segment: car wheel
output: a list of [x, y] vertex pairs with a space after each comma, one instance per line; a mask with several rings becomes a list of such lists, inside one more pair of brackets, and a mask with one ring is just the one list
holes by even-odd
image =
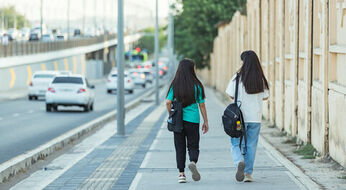
[[112, 90], [107, 90], [107, 93], [110, 93], [108, 94], [112, 93]]
[[133, 94], [133, 90], [129, 90], [129, 93], [132, 94]]
[[52, 105], [50, 104], [46, 104], [46, 110], [47, 112], [51, 112], [52, 110]]
[[28, 96], [28, 99], [31, 100], [34, 98], [32, 96]]
[[58, 111], [58, 106], [56, 105], [53, 106], [53, 111]]
[[88, 112], [89, 110], [89, 105], [84, 105], [83, 109], [84, 107], [84, 112]]
[[145, 88], [147, 86], [144, 84], [142, 84], [142, 87]]
[[38, 96], [34, 96], [33, 99], [38, 100]]
[[93, 111], [93, 102], [90, 106], [90, 110]]

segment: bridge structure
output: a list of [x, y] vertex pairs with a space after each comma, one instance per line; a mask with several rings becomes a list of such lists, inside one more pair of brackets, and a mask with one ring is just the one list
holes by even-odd
[[[30, 82], [31, 77], [35, 71], [41, 70], [70, 71], [73, 73], [80, 74], [93, 79], [99, 78], [110, 71], [116, 64], [116, 52], [117, 42], [116, 35], [101, 35], [101, 36], [89, 38], [82, 38], [65, 41], [43, 42], [12, 42], [7, 45], [0, 45], [0, 74], [1, 78], [0, 83], [0, 92], [6, 92], [10, 90], [25, 89]], [[141, 34], [132, 34], [124, 37], [125, 49], [128, 49], [132, 44], [137, 42], [141, 36]]]

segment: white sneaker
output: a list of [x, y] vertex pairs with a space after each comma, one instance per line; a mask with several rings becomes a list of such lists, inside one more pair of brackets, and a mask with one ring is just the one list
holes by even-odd
[[197, 169], [195, 162], [190, 162], [190, 165], [189, 163], [188, 167], [190, 170], [192, 174], [192, 178], [194, 181], [198, 181], [202, 178], [201, 177]]
[[250, 174], [246, 174], [245, 177], [244, 182], [252, 182], [253, 180], [253, 179]]
[[180, 174], [178, 178], [178, 183], [186, 183], [187, 181], [186, 180], [186, 176], [182, 174]]

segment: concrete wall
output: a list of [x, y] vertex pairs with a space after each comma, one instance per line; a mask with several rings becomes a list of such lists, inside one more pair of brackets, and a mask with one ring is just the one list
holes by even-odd
[[231, 22], [219, 26], [218, 35], [214, 41], [214, 46], [211, 55], [210, 68], [199, 72], [205, 82], [223, 93], [230, 78], [240, 67], [240, 55], [242, 51], [250, 49], [255, 51], [259, 57], [270, 86], [270, 99], [263, 105], [263, 116], [283, 130], [305, 142], [310, 143], [322, 154], [329, 154], [342, 165], [346, 167], [346, 63], [346, 0], [307, 0], [303, 1], [295, 0], [247, 0], [247, 15], [243, 16], [238, 12], [234, 15]]

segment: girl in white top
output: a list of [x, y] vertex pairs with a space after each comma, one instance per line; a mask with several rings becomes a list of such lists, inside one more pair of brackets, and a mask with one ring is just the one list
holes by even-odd
[[[268, 83], [265, 77], [259, 60], [255, 52], [250, 50], [251, 51], [245, 51], [241, 54], [241, 58], [243, 65], [239, 71], [240, 77], [238, 89], [238, 104], [243, 114], [245, 124], [247, 140], [247, 150], [245, 155], [243, 156], [239, 147], [240, 138], [231, 138], [232, 148], [232, 156], [237, 168], [236, 179], [238, 181], [243, 181], [245, 177], [245, 182], [250, 182], [253, 180], [251, 176], [253, 172], [253, 167], [257, 146], [261, 123], [263, 100], [267, 100], [269, 96], [268, 92], [269, 88]], [[233, 100], [235, 95], [236, 75], [234, 75], [230, 81], [226, 90], [226, 92]], [[243, 140], [242, 147], [246, 147]]]

